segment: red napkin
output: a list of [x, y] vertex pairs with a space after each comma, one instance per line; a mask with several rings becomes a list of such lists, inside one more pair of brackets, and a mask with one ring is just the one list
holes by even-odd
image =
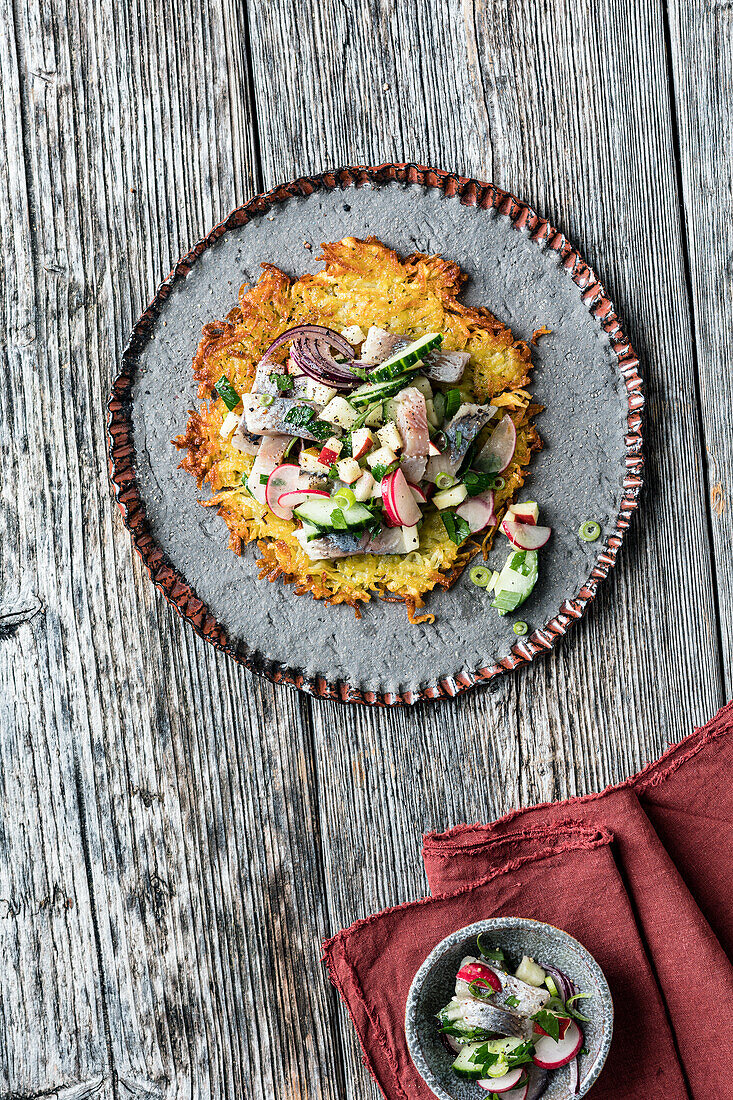
[[515, 812], [492, 824], [465, 826], [425, 837], [424, 856], [433, 896], [362, 920], [325, 943], [325, 955], [332, 977], [351, 1013], [369, 1067], [388, 1100], [429, 1099], [432, 1094], [411, 1063], [404, 1036], [404, 1013], [408, 990], [416, 970], [433, 947], [452, 931], [490, 915], [531, 916], [567, 929], [595, 956], [610, 982], [616, 1013], [614, 1036], [607, 1064], [592, 1093], [595, 1099], [733, 1100], [733, 968], [720, 943], [730, 946], [733, 935], [733, 852], [731, 830], [733, 819], [733, 704], [711, 722], [628, 782], [599, 794]]

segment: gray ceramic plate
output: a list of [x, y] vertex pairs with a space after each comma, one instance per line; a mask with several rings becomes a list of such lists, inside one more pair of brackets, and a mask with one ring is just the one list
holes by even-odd
[[[535, 920], [509, 917], [490, 919], [475, 923], [453, 933], [436, 946], [418, 971], [408, 994], [405, 1025], [408, 1046], [414, 1065], [439, 1100], [480, 1100], [488, 1094], [475, 1083], [460, 1079], [451, 1069], [452, 1058], [439, 1037], [436, 1014], [453, 996], [456, 975], [461, 959], [468, 955], [476, 955], [477, 935], [486, 934], [483, 943], [502, 950], [507, 958], [518, 963], [525, 954], [539, 961], [543, 960], [566, 973], [583, 993], [591, 993], [592, 997], [581, 1002], [581, 1010], [591, 1021], [582, 1025], [586, 1053], [578, 1057], [579, 1089], [575, 1096], [584, 1096], [600, 1074], [610, 1046], [613, 1026], [613, 1005], [609, 988], [600, 967], [581, 944], [562, 930]], [[549, 1073], [543, 1100], [570, 1100], [568, 1066]]]
[[[137, 547], [156, 584], [200, 633], [261, 674], [322, 696], [385, 705], [453, 695], [528, 660], [551, 647], [580, 616], [613, 565], [641, 487], [641, 385], [637, 361], [603, 288], [566, 239], [517, 199], [486, 184], [412, 166], [387, 165], [377, 169], [347, 169], [283, 186], [234, 212], [176, 266], [138, 322], [110, 401], [110, 460], [117, 497]], [[294, 275], [320, 268], [316, 258], [320, 242], [373, 234], [401, 252], [436, 252], [459, 263], [470, 277], [464, 300], [487, 306], [526, 341], [542, 325], [552, 330], [535, 348], [534, 393], [546, 408], [538, 423], [546, 448], [535, 460], [524, 498], [536, 498], [554, 535], [541, 554], [541, 579], [521, 613], [532, 631], [519, 641], [512, 631], [512, 616], [500, 618], [465, 574], [450, 592], [435, 591], [428, 605], [437, 617], [434, 625], [409, 626], [403, 607], [374, 600], [358, 621], [351, 610], [296, 596], [287, 585], [258, 580], [255, 547], [238, 558], [229, 551], [226, 524], [200, 505], [193, 479], [178, 469], [179, 456], [169, 441], [184, 429], [188, 410], [198, 403], [190, 366], [204, 323], [225, 315], [236, 302], [240, 284], [257, 280], [264, 260]], [[586, 545], [577, 536], [579, 524], [588, 517], [600, 521], [601, 541]]]

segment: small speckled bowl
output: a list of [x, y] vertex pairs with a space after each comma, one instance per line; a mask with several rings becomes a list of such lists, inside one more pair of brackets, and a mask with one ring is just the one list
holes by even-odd
[[[539, 961], [544, 960], [566, 973], [582, 992], [593, 995], [581, 1002], [580, 1011], [591, 1021], [582, 1025], [586, 1053], [578, 1056], [579, 1082], [577, 1097], [585, 1096], [600, 1074], [610, 1046], [613, 1026], [613, 1004], [609, 988], [601, 969], [586, 949], [575, 939], [562, 930], [535, 920], [514, 917], [483, 920], [454, 932], [435, 947], [417, 972], [408, 994], [405, 1025], [408, 1047], [415, 1066], [434, 1094], [442, 1100], [479, 1100], [489, 1094], [473, 1082], [459, 1078], [451, 1069], [453, 1058], [440, 1039], [436, 1014], [451, 999], [460, 962], [467, 955], [478, 955], [476, 940], [480, 933], [493, 948], [502, 950], [509, 961], [517, 965], [525, 954]], [[568, 1100], [570, 1095], [568, 1067], [549, 1072], [542, 1100]]]

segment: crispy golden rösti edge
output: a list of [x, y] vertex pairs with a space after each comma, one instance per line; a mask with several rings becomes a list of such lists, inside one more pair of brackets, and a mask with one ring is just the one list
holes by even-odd
[[[440, 257], [416, 253], [404, 259], [373, 237], [363, 241], [351, 238], [323, 245], [324, 270], [294, 280], [271, 264], [263, 264], [263, 274], [255, 287], [242, 287], [238, 305], [224, 320], [206, 324], [192, 365], [202, 403], [190, 416], [185, 433], [173, 441], [185, 453], [180, 466], [195, 477], [200, 488], [207, 481], [215, 495], [201, 504], [216, 508], [230, 530], [230, 548], [238, 554], [247, 542], [259, 541], [261, 577], [293, 584], [296, 594], [308, 594], [332, 604], [347, 603], [360, 615], [359, 604], [376, 596], [404, 601], [411, 622], [433, 620], [433, 615], [416, 616], [426, 594], [436, 587], [450, 588], [474, 554], [489, 551], [496, 529], [483, 533], [481, 545], [469, 541], [460, 548], [450, 541], [437, 512], [427, 513], [421, 530], [419, 550], [404, 556], [361, 556], [330, 561], [310, 561], [293, 535], [297, 524], [279, 519], [252, 497], [241, 482], [254, 461], [219, 436], [227, 409], [212, 387], [225, 374], [239, 394], [250, 391], [257, 364], [272, 341], [286, 329], [302, 323], [322, 324], [339, 331], [356, 324], [366, 331], [372, 325], [413, 337], [437, 331], [444, 335], [444, 350], [469, 350], [471, 358], [460, 387], [468, 397], [502, 406], [517, 426], [517, 447], [502, 490], [496, 492], [495, 509], [499, 519], [522, 485], [532, 455], [542, 444], [531, 420], [540, 410], [525, 390], [531, 367], [529, 348], [487, 310], [464, 305], [457, 298], [466, 277], [457, 265]], [[274, 354], [273, 364], [286, 361], [287, 347]]]

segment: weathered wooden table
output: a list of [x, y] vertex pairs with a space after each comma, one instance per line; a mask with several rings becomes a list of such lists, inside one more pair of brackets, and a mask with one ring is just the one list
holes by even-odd
[[[725, 0], [189, 0], [1, 0], [0, 288], [2, 292], [0, 603], [0, 1099], [24, 1097], [373, 1097], [350, 1024], [320, 965], [320, 939], [359, 916], [426, 892], [419, 854], [422, 830], [496, 815], [512, 806], [597, 789], [630, 773], [713, 714], [730, 693], [732, 608], [730, 480], [733, 466], [732, 269], [733, 6]], [[608, 286], [642, 359], [648, 394], [647, 488], [618, 567], [585, 620], [550, 657], [452, 702], [384, 712], [322, 703], [256, 678], [195, 636], [155, 592], [136, 558], [108, 487], [104, 403], [132, 322], [178, 256], [234, 206], [281, 181], [334, 165], [412, 160], [488, 179], [520, 195], [567, 232]]]

